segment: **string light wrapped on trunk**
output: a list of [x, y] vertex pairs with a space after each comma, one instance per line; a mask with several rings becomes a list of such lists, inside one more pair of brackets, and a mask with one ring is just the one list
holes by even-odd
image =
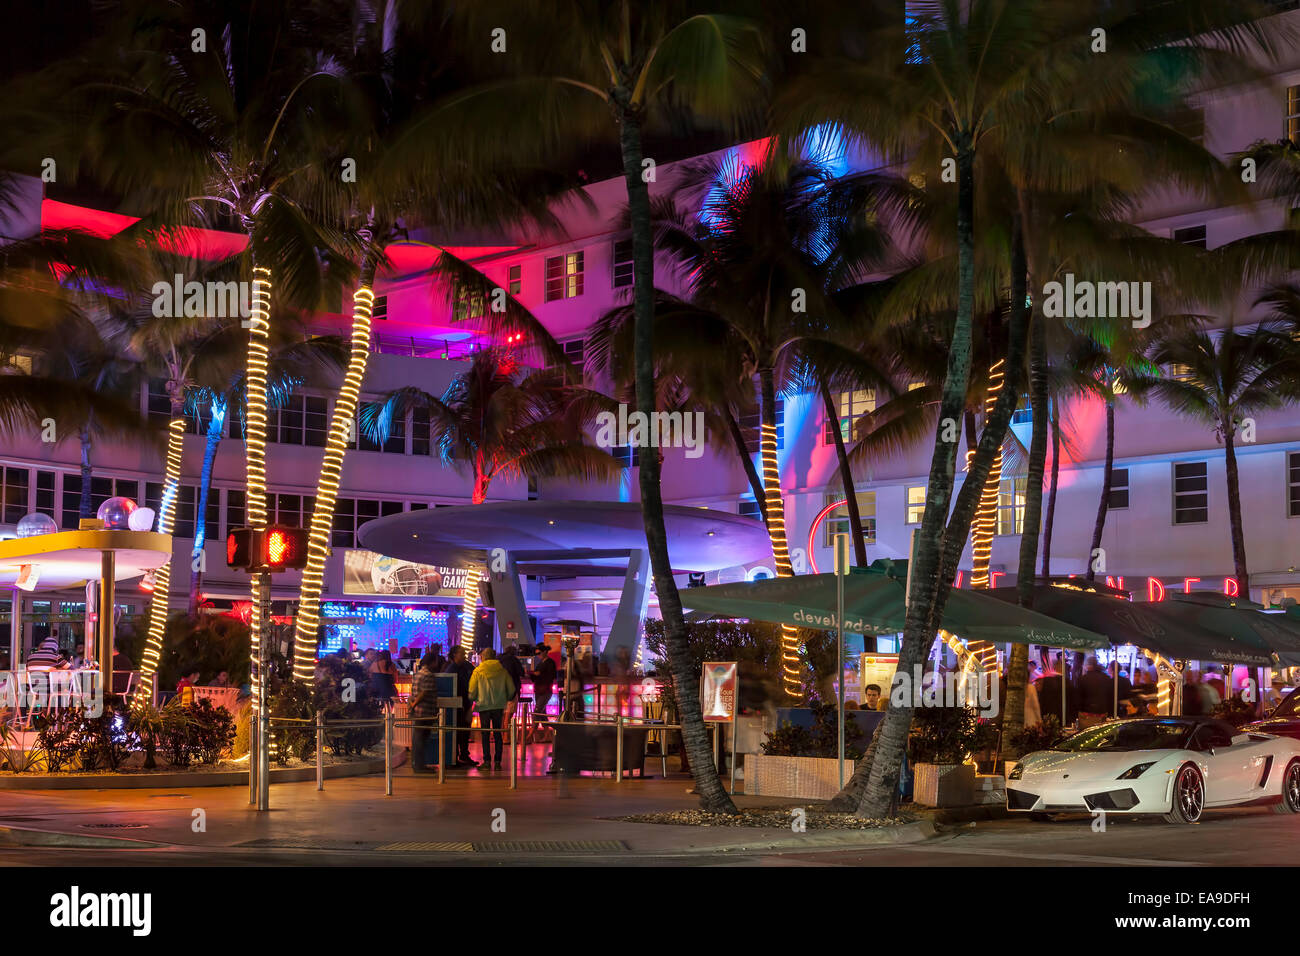
[[[271, 270], [262, 266], [254, 266], [253, 273], [246, 371], [245, 443], [246, 453], [246, 519], [250, 528], [261, 530], [267, 523], [265, 451], [267, 426], [267, 377], [269, 362], [269, 331], [271, 288]], [[261, 614], [259, 583], [255, 578], [252, 582], [252, 610], [250, 621], [251, 658], [254, 676], [260, 660]], [[254, 714], [259, 713], [261, 705], [259, 681], [255, 677], [252, 682], [252, 709]]]
[[[141, 682], [134, 698], [139, 704], [152, 701], [155, 677], [159, 663], [166, 624], [170, 578], [170, 560], [153, 571], [153, 586], [150, 603], [146, 644], [141, 660]], [[157, 531], [170, 536], [174, 522], [175, 506], [180, 477], [186, 420], [182, 417], [170, 419], [163, 492], [159, 508]]]

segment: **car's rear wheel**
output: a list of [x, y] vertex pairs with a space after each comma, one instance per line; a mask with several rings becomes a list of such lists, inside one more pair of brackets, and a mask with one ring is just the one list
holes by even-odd
[[1201, 817], [1204, 806], [1204, 783], [1199, 769], [1194, 765], [1189, 763], [1180, 768], [1175, 777], [1172, 801], [1170, 812], [1164, 815], [1166, 822], [1178, 824], [1188, 824], [1197, 822]]
[[1282, 778], [1282, 798], [1280, 802], [1272, 806], [1273, 812], [1278, 813], [1300, 813], [1300, 760], [1294, 760], [1287, 766]]

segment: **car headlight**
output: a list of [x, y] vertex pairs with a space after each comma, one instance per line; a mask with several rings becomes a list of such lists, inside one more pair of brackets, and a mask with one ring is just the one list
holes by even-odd
[[1133, 766], [1115, 779], [1122, 780], [1128, 780], [1135, 779], [1140, 776], [1156, 762], [1154, 761]]
[[1023, 775], [1023, 763], [1016, 763], [1008, 776], [1008, 780], [1020, 780]]

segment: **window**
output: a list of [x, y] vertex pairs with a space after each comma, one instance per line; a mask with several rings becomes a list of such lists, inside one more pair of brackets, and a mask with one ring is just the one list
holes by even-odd
[[246, 497], [244, 489], [229, 489], [226, 493], [226, 526], [227, 532], [232, 529], [246, 526]]
[[[740, 418], [739, 425], [746, 442], [747, 451], [752, 454], [760, 452], [760, 412], [756, 409]], [[784, 442], [784, 429], [785, 395], [778, 393], [776, 397], [775, 422], [776, 426], [776, 450], [782, 450]]]
[[360, 526], [379, 517], [399, 513], [403, 510], [401, 501], [383, 501], [368, 499], [338, 498], [332, 528], [331, 543], [333, 547], [353, 548], [358, 546], [356, 535]]
[[325, 447], [328, 431], [328, 401], [322, 397], [302, 395], [293, 395], [284, 401], [281, 406], [271, 411], [268, 417], [268, 438], [286, 444]]
[[906, 491], [906, 524], [912, 525], [922, 523], [926, 498], [926, 486], [922, 486], [907, 486]]
[[471, 289], [460, 286], [455, 290], [452, 321], [457, 322], [462, 322], [468, 319], [479, 319], [486, 315], [486, 299], [481, 289]]
[[[857, 491], [856, 495], [861, 522], [864, 544], [874, 544], [876, 540], [876, 493], [872, 491]], [[833, 547], [835, 534], [851, 534], [847, 503], [837, 508], [828, 515], [823, 524], [824, 532], [824, 546]], [[838, 501], [844, 501], [843, 493], [827, 493], [824, 497], [824, 506], [828, 506]]]
[[[110, 497], [119, 496], [126, 496], [140, 504], [138, 481], [127, 479], [115, 479], [111, 477], [92, 477], [90, 492], [90, 512], [89, 517], [94, 518], [99, 506]], [[80, 512], [80, 498], [82, 487], [82, 478], [80, 474], [65, 474], [63, 481], [62, 510], [62, 528], [73, 530], [79, 528]], [[147, 501], [142, 503], [149, 506]]]
[[614, 288], [620, 288], [631, 287], [633, 280], [632, 241], [629, 239], [616, 241], [613, 246], [612, 282]]
[[387, 303], [387, 295], [380, 295], [375, 298], [372, 305], [372, 319], [377, 320], [387, 320], [388, 316]]
[[607, 453], [619, 463], [622, 468], [630, 468], [639, 466], [639, 447], [628, 445], [622, 446], [614, 446], [607, 449]]
[[1288, 492], [1289, 498], [1288, 513], [1289, 517], [1300, 517], [1300, 452], [1291, 452], [1287, 454], [1288, 466]]
[[298, 528], [305, 527], [310, 523], [315, 504], [315, 497], [310, 495], [284, 494], [267, 494], [268, 523], [285, 525]]
[[[876, 397], [873, 389], [838, 392], [837, 402], [839, 411], [838, 425], [843, 442], [850, 443], [855, 440], [855, 425], [859, 418], [874, 411], [876, 407]], [[829, 445], [834, 443], [833, 422], [826, 419], [823, 430], [823, 444]]]
[[1112, 468], [1111, 485], [1108, 501], [1108, 510], [1120, 510], [1129, 508], [1129, 472], [1127, 468]]
[[580, 376], [584, 375], [585, 353], [585, 339], [579, 338], [562, 343], [563, 352], [571, 365], [576, 369]]
[[1204, 523], [1208, 521], [1208, 462], [1176, 462], [1174, 466], [1174, 524]]
[[16, 524], [28, 512], [28, 493], [30, 473], [26, 468], [6, 467], [0, 470], [0, 481], [2, 485], [0, 492], [0, 502], [3, 512], [0, 518], [5, 524]]
[[1191, 367], [1187, 365], [1176, 363], [1171, 363], [1166, 369], [1166, 377], [1179, 381], [1189, 381], [1193, 376], [1193, 371]]
[[545, 302], [580, 296], [583, 292], [584, 252], [573, 252], [565, 255], [547, 258], [545, 268], [546, 281], [545, 288]]
[[509, 295], [514, 296], [520, 295], [522, 291], [522, 264], [509, 265], [507, 272], [507, 290]]
[[[173, 536], [179, 539], [194, 539], [196, 532], [195, 520], [199, 490], [197, 486], [184, 485], [179, 487], [172, 530]], [[212, 540], [220, 537], [219, 521], [220, 517], [219, 500], [219, 490], [210, 488], [206, 505], [205, 532], [205, 540]]]
[[425, 456], [429, 455], [431, 450], [431, 439], [429, 415], [427, 409], [415, 408], [412, 412], [411, 435], [411, 454]]
[[55, 473], [51, 471], [38, 471], [36, 473], [36, 486], [35, 511], [45, 514], [52, 518], [57, 517], [55, 507]]
[[166, 380], [150, 378], [146, 386], [146, 408], [148, 422], [152, 425], [165, 430], [171, 419], [171, 402], [166, 390]]
[[1284, 124], [1284, 133], [1285, 137], [1300, 146], [1300, 84], [1287, 87], [1286, 100], [1286, 112]]
[[1174, 229], [1172, 235], [1173, 241], [1202, 249], [1206, 249], [1206, 226], [1203, 224]]
[[739, 501], [738, 508], [738, 514], [742, 516], [751, 518], [762, 521], [762, 513], [758, 501], [752, 498], [743, 498]]
[[1023, 530], [1027, 480], [1026, 476], [1019, 476], [1000, 480], [998, 495], [996, 531], [997, 535], [1010, 535], [1021, 534]]

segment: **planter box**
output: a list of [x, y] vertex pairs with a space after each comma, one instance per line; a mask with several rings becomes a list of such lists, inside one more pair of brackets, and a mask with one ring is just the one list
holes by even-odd
[[913, 799], [917, 804], [934, 807], [951, 807], [968, 806], [975, 803], [975, 766], [970, 764], [939, 764], [917, 763], [914, 767], [914, 786]]
[[[838, 760], [834, 758], [771, 756], [756, 754], [744, 754], [745, 795], [756, 795], [829, 800], [839, 792]], [[854, 761], [845, 759], [845, 783], [849, 780], [854, 770]]]

